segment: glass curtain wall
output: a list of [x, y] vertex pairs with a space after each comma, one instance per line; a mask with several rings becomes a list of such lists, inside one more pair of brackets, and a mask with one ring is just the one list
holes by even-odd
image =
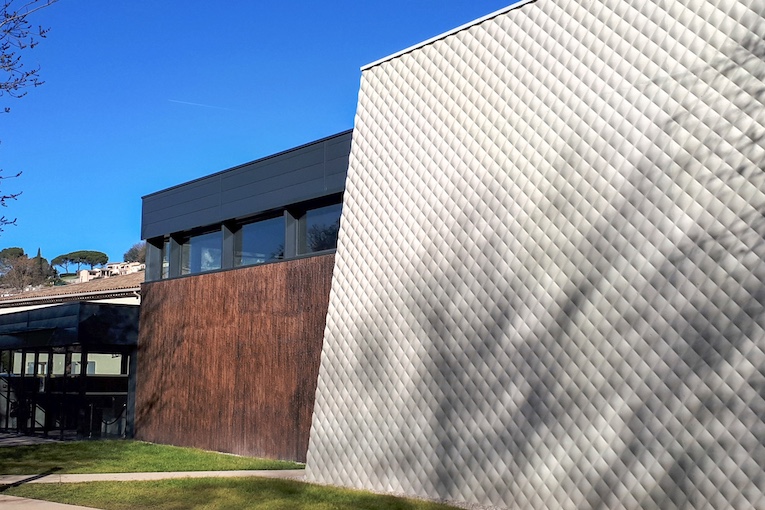
[[182, 246], [181, 251], [181, 275], [198, 273], [220, 269], [221, 265], [222, 243], [222, 235], [221, 230], [190, 237]]
[[97, 437], [101, 436], [122, 437], [126, 431], [126, 414], [129, 380], [129, 354], [122, 352], [81, 352], [79, 345], [66, 347], [55, 347], [44, 350], [0, 350], [0, 430], [33, 433], [55, 434], [60, 436]]
[[234, 258], [234, 265], [239, 266], [257, 264], [284, 259], [285, 237], [285, 221], [283, 216], [272, 218], [243, 225], [235, 235]]
[[[336, 249], [342, 209], [341, 202], [310, 208], [303, 204], [269, 213], [275, 216], [245, 223], [232, 221], [218, 226], [216, 230], [197, 235], [188, 236], [178, 245], [171, 239], [183, 239], [181, 232], [159, 242], [153, 241], [159, 255], [152, 264], [161, 264], [161, 269], [157, 270], [155, 278], [166, 279], [172, 276], [196, 274], [228, 268], [268, 263], [313, 254], [321, 254]], [[173, 251], [178, 246], [181, 255], [177, 258]], [[227, 237], [224, 245], [224, 233], [233, 233], [231, 238]]]
[[319, 252], [336, 248], [342, 208], [342, 204], [333, 204], [328, 206], [307, 210], [303, 219], [305, 223], [305, 237], [299, 245], [301, 246], [301, 253], [305, 254]]

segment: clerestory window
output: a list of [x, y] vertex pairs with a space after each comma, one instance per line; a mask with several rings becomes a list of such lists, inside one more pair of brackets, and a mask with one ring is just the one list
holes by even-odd
[[284, 215], [245, 224], [240, 227], [234, 236], [234, 266], [240, 266], [258, 264], [280, 260], [284, 259], [285, 251], [285, 224]]
[[300, 238], [298, 244], [298, 250], [300, 254], [306, 254], [331, 250], [336, 248], [342, 208], [342, 204], [338, 203], [307, 210], [301, 220], [303, 224], [300, 229]]
[[222, 241], [222, 232], [216, 231], [189, 237], [181, 246], [181, 275], [193, 274], [198, 273], [221, 269]]

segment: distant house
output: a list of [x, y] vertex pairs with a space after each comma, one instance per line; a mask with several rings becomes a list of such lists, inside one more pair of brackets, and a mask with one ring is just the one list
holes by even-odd
[[85, 269], [78, 271], [78, 281], [81, 283], [100, 278], [108, 278], [114, 276], [126, 275], [139, 272], [145, 270], [145, 264], [138, 262], [118, 262], [116, 263], [109, 263], [101, 268]]
[[143, 271], [83, 283], [42, 289], [0, 299], [0, 430], [87, 437], [102, 436], [130, 436], [132, 432], [136, 352], [141, 284], [144, 278]]

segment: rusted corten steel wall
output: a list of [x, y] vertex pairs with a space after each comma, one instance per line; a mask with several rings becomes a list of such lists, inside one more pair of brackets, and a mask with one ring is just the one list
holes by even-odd
[[334, 254], [173, 280], [144, 284], [140, 328], [136, 399], [136, 438], [143, 440], [248, 455], [305, 461], [334, 258]]

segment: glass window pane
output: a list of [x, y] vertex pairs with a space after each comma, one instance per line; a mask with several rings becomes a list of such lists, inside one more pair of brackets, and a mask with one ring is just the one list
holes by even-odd
[[121, 374], [122, 360], [122, 354], [117, 354], [88, 353], [88, 360], [87, 375], [117, 375]]
[[192, 237], [186, 242], [182, 246], [181, 274], [191, 274], [214, 270], [221, 268], [222, 234], [220, 231], [217, 231]]
[[161, 278], [165, 279], [169, 277], [170, 245], [170, 240], [165, 240], [163, 244], [162, 251], [162, 262]]
[[8, 350], [3, 350], [5, 351], [0, 351], [0, 375], [8, 375], [10, 372], [11, 356], [12, 352]]
[[65, 354], [61, 353], [54, 353], [53, 356], [52, 371], [52, 375], [64, 375], [65, 371]]
[[331, 205], [307, 211], [304, 218], [305, 224], [305, 232], [304, 253], [309, 253], [322, 251], [336, 248], [342, 204]]
[[235, 265], [246, 265], [263, 263], [283, 259], [284, 255], [285, 231], [284, 216], [273, 218], [244, 225], [237, 233], [235, 238], [234, 261]]
[[39, 353], [37, 362], [36, 367], [36, 375], [41, 376], [45, 376], [48, 372], [48, 360], [49, 356], [48, 353]]
[[20, 375], [22, 372], [22, 365], [23, 355], [21, 351], [14, 351], [13, 356], [13, 368], [12, 373], [15, 375]]
[[79, 376], [82, 369], [82, 364], [81, 362], [82, 358], [82, 354], [78, 352], [79, 353], [71, 353], [71, 360], [68, 369], [67, 375], [75, 376]]

